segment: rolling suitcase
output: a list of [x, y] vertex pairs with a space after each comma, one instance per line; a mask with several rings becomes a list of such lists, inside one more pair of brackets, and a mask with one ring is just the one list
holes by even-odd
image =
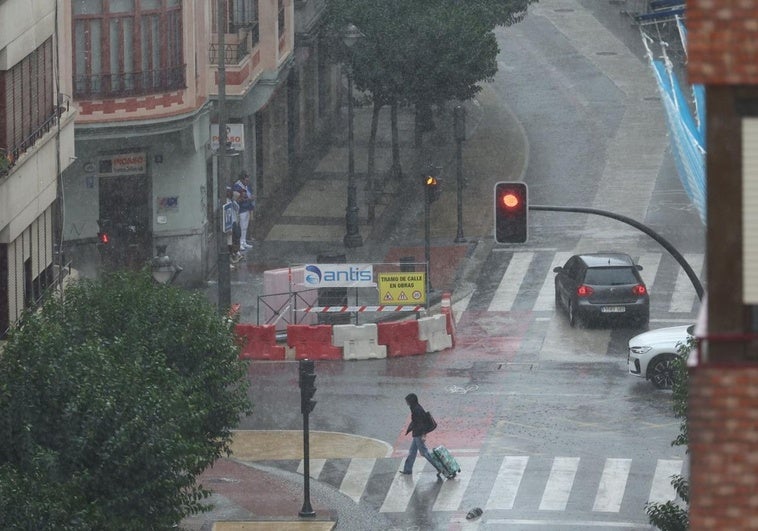
[[431, 453], [432, 459], [431, 461], [437, 470], [438, 474], [443, 474], [448, 479], [454, 478], [460, 470], [460, 466], [456, 460], [445, 447], [441, 445], [433, 449]]

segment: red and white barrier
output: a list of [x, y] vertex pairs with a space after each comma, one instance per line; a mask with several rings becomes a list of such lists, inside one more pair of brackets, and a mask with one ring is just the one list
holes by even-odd
[[378, 343], [387, 346], [387, 357], [396, 357], [418, 355], [423, 354], [427, 352], [427, 342], [419, 339], [419, 328], [418, 321], [414, 319], [410, 320], [393, 322], [382, 322], [378, 323]]
[[295, 350], [295, 359], [329, 360], [342, 359], [342, 349], [335, 347], [332, 343], [332, 326], [328, 325], [295, 325], [291, 324], [287, 326], [287, 345]]

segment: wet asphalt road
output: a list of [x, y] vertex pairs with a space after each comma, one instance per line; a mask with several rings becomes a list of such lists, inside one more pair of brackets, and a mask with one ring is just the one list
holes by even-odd
[[[651, 494], [651, 485], [661, 463], [684, 461], [684, 450], [670, 446], [680, 424], [671, 411], [671, 394], [626, 374], [626, 342], [640, 330], [622, 327], [570, 329], [565, 317], [544, 304], [556, 258], [598, 241], [648, 261], [652, 303], [651, 328], [681, 324], [695, 319], [698, 305], [686, 283], [681, 282], [677, 265], [652, 240], [626, 227], [603, 228], [583, 215], [538, 213], [530, 218], [530, 242], [520, 248], [493, 247], [481, 264], [475, 288], [459, 313], [456, 348], [441, 353], [418, 357], [356, 362], [316, 362], [318, 404], [311, 418], [311, 429], [352, 433], [383, 440], [394, 446], [393, 457], [376, 462], [360, 503], [378, 510], [398, 529], [525, 529], [648, 528], [642, 507]], [[554, 14], [536, 10], [521, 24], [499, 32], [501, 69], [492, 85], [501, 101], [520, 117], [531, 145], [526, 177], [532, 203], [603, 207], [602, 182], [609, 180], [607, 165], [614, 152], [611, 140], [627, 122], [629, 102], [622, 87], [553, 23]], [[418, 394], [423, 405], [434, 412], [440, 426], [430, 437], [431, 444], [444, 444], [470, 467], [454, 510], [442, 503], [454, 488], [436, 481], [428, 471], [407, 494], [407, 503], [398, 511], [386, 503], [396, 491], [397, 471], [410, 440], [403, 435], [409, 418], [403, 398], [410, 391]], [[643, 213], [642, 219], [694, 260], [702, 259], [704, 230], [676, 177], [663, 125], [649, 124], [662, 148], [657, 173], [646, 183], [649, 200], [628, 207]], [[240, 424], [242, 429], [299, 429], [301, 425], [296, 363], [253, 363], [251, 368], [255, 413]], [[574, 9], [589, 9], [612, 36], [628, 46], [630, 54], [640, 58], [639, 34], [611, 4], [590, 0], [571, 4]], [[509, 455], [529, 459], [512, 508], [499, 508], [490, 499], [499, 477], [506, 473]], [[618, 510], [597, 510], [601, 478], [610, 464], [630, 467]], [[565, 505], [551, 508], [545, 500], [555, 469], [574, 470]], [[528, 265], [513, 290], [514, 301], [504, 309], [494, 303], [510, 265], [524, 259]], [[348, 460], [327, 464], [322, 479], [338, 488]], [[465, 524], [466, 509], [493, 505], [476, 524]], [[653, 84], [641, 101], [660, 107]], [[637, 183], [628, 183], [630, 202], [635, 198]], [[547, 1], [540, 9], [550, 9], [556, 3]]]

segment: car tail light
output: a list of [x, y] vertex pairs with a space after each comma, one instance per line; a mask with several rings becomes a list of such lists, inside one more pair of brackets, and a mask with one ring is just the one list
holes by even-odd
[[647, 290], [645, 285], [643, 284], [638, 284], [631, 289], [634, 294], [639, 296], [647, 294]]
[[577, 289], [576, 291], [578, 296], [583, 297], [587, 297], [593, 294], [593, 290], [590, 286], [584, 285], [580, 285]]

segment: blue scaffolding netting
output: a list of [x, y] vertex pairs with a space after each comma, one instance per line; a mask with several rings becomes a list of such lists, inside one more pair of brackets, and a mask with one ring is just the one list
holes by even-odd
[[[642, 32], [643, 41], [647, 49], [647, 55], [657, 81], [666, 116], [672, 152], [680, 179], [686, 192], [696, 209], [702, 222], [706, 223], [705, 143], [705, 113], [704, 90], [702, 85], [690, 85], [691, 103], [687, 99], [677, 78], [672, 64], [666, 54], [666, 43], [661, 44], [661, 59], [654, 58], [649, 45], [652, 39]], [[686, 31], [679, 17], [677, 17], [677, 23], [685, 52], [686, 50]]]

